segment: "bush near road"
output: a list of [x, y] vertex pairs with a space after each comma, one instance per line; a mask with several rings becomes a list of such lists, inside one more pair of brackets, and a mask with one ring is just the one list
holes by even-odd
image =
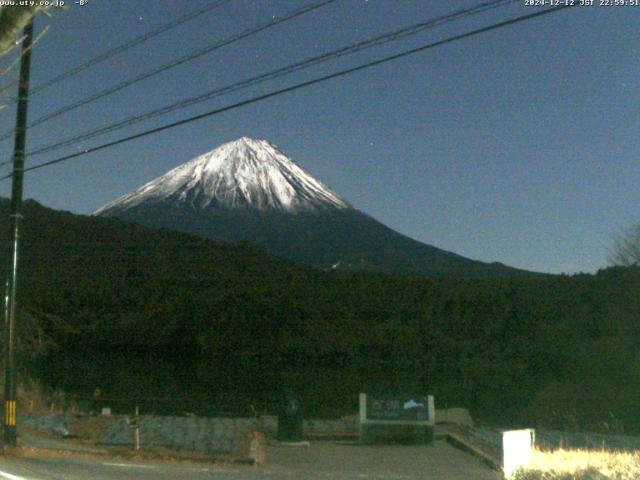
[[515, 474], [512, 480], [603, 480], [607, 479], [624, 480], [637, 480], [640, 476], [640, 453], [631, 453], [585, 450], [559, 450], [551, 452], [535, 450], [530, 463]]

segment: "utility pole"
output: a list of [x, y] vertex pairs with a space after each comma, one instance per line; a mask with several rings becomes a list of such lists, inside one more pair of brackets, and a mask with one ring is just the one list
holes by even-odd
[[5, 324], [5, 378], [4, 401], [4, 445], [17, 446], [16, 417], [16, 405], [17, 373], [15, 361], [15, 321], [18, 308], [17, 295], [18, 263], [23, 185], [23, 178], [25, 157], [26, 132], [31, 52], [31, 48], [33, 40], [33, 20], [24, 27], [24, 39], [22, 43], [20, 77], [19, 84], [13, 160], [12, 189], [11, 207], [10, 212], [13, 242], [8, 289], [7, 316]]

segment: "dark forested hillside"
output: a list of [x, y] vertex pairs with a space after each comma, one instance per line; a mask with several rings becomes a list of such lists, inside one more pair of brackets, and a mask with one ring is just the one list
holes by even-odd
[[[525, 423], [550, 426], [622, 429], [640, 432], [640, 358], [637, 347], [640, 337], [640, 269], [612, 268], [594, 275], [474, 280], [321, 272], [286, 263], [248, 245], [225, 245], [175, 232], [151, 230], [108, 218], [85, 217], [51, 210], [29, 201], [25, 208], [20, 297], [22, 306], [22, 367], [53, 387], [82, 397], [100, 388], [116, 407], [138, 400], [146, 410], [169, 413], [234, 411], [249, 414], [253, 409], [275, 412], [283, 395], [298, 395], [308, 415], [337, 415], [355, 412], [358, 391], [427, 391], [435, 394], [438, 406], [469, 406], [476, 417], [499, 424]], [[3, 259], [8, 256], [8, 204], [0, 202], [0, 237]]]

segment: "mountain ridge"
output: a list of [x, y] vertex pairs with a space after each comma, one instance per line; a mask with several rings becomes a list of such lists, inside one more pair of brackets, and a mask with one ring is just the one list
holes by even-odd
[[273, 209], [294, 213], [319, 208], [352, 208], [346, 201], [293, 162], [268, 141], [242, 137], [236, 141], [228, 142], [181, 165], [93, 212], [98, 215], [133, 207], [145, 201], [156, 202], [165, 200], [190, 203], [193, 207], [203, 209], [220, 207], [233, 208], [248, 207], [260, 210]]
[[507, 266], [498, 262], [488, 263], [475, 260], [420, 242], [393, 230], [355, 207], [300, 167], [268, 141], [242, 137], [195, 158], [179, 166], [95, 211], [94, 216], [113, 216], [150, 227], [174, 229], [222, 242], [250, 241], [279, 257], [322, 269], [361, 270], [439, 276], [507, 276], [536, 274]]

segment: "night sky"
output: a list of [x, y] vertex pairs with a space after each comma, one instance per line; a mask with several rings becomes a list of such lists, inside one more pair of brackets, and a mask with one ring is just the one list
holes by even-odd
[[[605, 266], [614, 233], [640, 220], [640, 29], [640, 6], [606, 7], [577, 7], [457, 42], [274, 98], [31, 173], [25, 177], [25, 195], [49, 207], [86, 214], [172, 168], [227, 141], [243, 136], [269, 140], [296, 162], [360, 209], [396, 230], [418, 240], [477, 260], [502, 262], [515, 267], [554, 273], [593, 272]], [[316, 11], [226, 47], [29, 130], [27, 142], [29, 150], [346, 45], [482, 2], [421, 0], [339, 0]], [[221, 39], [312, 2], [292, 0], [236, 0], [31, 97], [30, 120]], [[211, 2], [202, 0], [90, 0], [83, 7], [67, 1], [70, 9], [36, 17], [36, 31], [49, 24], [50, 30], [35, 47], [32, 68], [32, 86], [177, 17]], [[178, 111], [126, 129], [27, 160], [31, 165], [374, 59], [542, 8], [525, 6], [525, 0], [504, 7]], [[12, 107], [0, 111], [2, 133], [12, 128], [16, 117]], [[2, 158], [10, 159], [12, 140], [0, 143]], [[0, 185], [1, 196], [10, 196], [9, 181]], [[3, 86], [18, 72], [3, 76]]]

